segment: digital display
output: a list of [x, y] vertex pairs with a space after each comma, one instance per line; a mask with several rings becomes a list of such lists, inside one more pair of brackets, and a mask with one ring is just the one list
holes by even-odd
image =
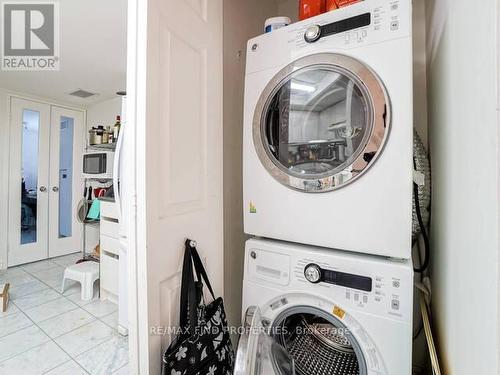
[[351, 274], [340, 272], [328, 270], [322, 270], [323, 280], [324, 282], [359, 290], [370, 292], [372, 291], [372, 279], [368, 277]]
[[366, 13], [364, 14], [349, 18], [329, 24], [325, 25], [321, 27], [321, 35], [322, 37], [336, 34], [344, 32], [358, 28], [368, 26], [371, 24], [371, 13]]

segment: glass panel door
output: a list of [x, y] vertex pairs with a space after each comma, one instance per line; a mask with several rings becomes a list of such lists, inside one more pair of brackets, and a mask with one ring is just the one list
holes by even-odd
[[76, 220], [76, 213], [78, 201], [83, 195], [82, 162], [84, 144], [83, 113], [59, 107], [53, 106], [51, 110], [51, 146], [50, 165], [49, 214], [49, 257], [54, 257], [76, 252], [81, 250], [82, 225]]
[[38, 175], [39, 155], [38, 151], [40, 124], [40, 113], [34, 110], [24, 109], [22, 115], [22, 143], [21, 147], [22, 157], [21, 171], [22, 169], [21, 192], [21, 223], [20, 227], [21, 245], [37, 242], [37, 209], [38, 187]]
[[8, 266], [11, 266], [47, 258], [48, 213], [47, 211], [48, 203], [49, 157], [49, 138], [50, 106], [17, 98], [11, 98], [10, 166], [9, 177], [9, 243]]

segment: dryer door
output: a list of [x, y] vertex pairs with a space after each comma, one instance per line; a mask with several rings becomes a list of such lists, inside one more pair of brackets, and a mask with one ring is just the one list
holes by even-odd
[[262, 321], [259, 307], [250, 307], [246, 313], [244, 328], [244, 332], [241, 334], [238, 346], [234, 371], [234, 375], [295, 375], [294, 362], [292, 358], [269, 334]]
[[281, 70], [266, 87], [257, 104], [253, 122], [253, 139], [256, 151], [263, 165], [273, 177], [285, 186], [304, 192], [326, 192], [344, 186], [363, 174], [375, 161], [381, 152], [389, 133], [390, 117], [389, 98], [384, 86], [376, 74], [367, 66], [354, 58], [337, 54], [316, 54], [299, 59]]

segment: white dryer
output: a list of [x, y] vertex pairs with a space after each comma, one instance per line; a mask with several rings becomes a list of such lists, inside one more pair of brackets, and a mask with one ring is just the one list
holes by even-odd
[[[377, 257], [322, 249], [276, 241], [251, 239], [246, 245], [245, 271], [243, 293], [243, 311], [247, 311], [246, 321], [249, 326], [241, 338], [237, 353], [235, 375], [282, 375], [293, 374], [291, 357], [293, 358], [296, 375], [411, 375], [412, 337], [413, 270], [410, 261], [390, 261]], [[278, 344], [269, 344], [269, 336]]]
[[252, 39], [248, 42], [244, 119], [244, 227], [247, 234], [301, 243], [405, 259], [410, 258], [412, 214], [412, 73], [411, 0], [367, 0], [357, 4], [309, 19]]

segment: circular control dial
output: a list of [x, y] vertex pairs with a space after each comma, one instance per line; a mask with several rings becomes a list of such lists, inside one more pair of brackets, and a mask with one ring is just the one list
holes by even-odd
[[320, 283], [322, 274], [321, 269], [318, 265], [314, 264], [310, 264], [305, 267], [304, 273], [306, 280], [307, 280], [312, 283]]
[[321, 27], [318, 25], [312, 25], [307, 28], [305, 32], [304, 37], [305, 41], [309, 43], [312, 43], [318, 40], [321, 36]]

